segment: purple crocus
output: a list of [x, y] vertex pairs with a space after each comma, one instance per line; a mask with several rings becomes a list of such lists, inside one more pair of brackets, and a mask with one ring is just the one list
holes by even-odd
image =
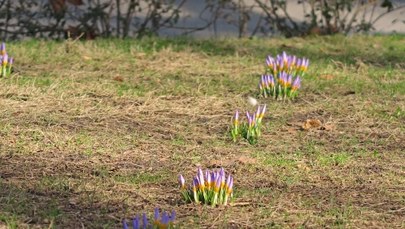
[[296, 56], [293, 56], [289, 59], [291, 59], [291, 67], [295, 67], [296, 62], [297, 58]]
[[259, 117], [260, 121], [264, 116], [266, 109], [266, 104], [264, 104], [260, 113]]
[[216, 179], [217, 177], [215, 172], [212, 172], [211, 175], [211, 187], [214, 188], [215, 186]]
[[128, 229], [128, 226], [126, 221], [125, 218], [122, 222], [123, 226], [123, 229]]
[[198, 168], [197, 177], [197, 181], [198, 179], [199, 186], [202, 190], [203, 191], [205, 187], [204, 175], [202, 169], [200, 168]]
[[234, 127], [237, 129], [239, 125], [239, 112], [240, 111], [236, 110], [234, 118]]
[[250, 120], [251, 118], [249, 112], [247, 110], [246, 115], [247, 119]]
[[5, 67], [8, 63], [8, 55], [6, 54], [4, 54], [2, 60], [3, 67], [4, 65]]
[[232, 192], [233, 186], [233, 178], [230, 174], [228, 177], [226, 188], [226, 191], [229, 196]]
[[267, 56], [266, 61], [266, 65], [270, 67], [273, 67], [275, 64], [275, 59], [273, 57], [269, 56]]
[[179, 182], [182, 189], [185, 189], [185, 179], [184, 178], [180, 173], [179, 178]]
[[230, 175], [228, 175], [228, 177], [226, 183], [225, 190], [225, 194], [224, 205], [227, 205], [229, 196], [232, 196], [233, 179], [234, 178]]
[[133, 217], [132, 223], [133, 229], [139, 229], [140, 227], [140, 223], [139, 225], [140, 220], [138, 214], [134, 219]]
[[194, 177], [192, 186], [193, 192], [194, 201], [198, 204], [199, 202], [198, 193], [197, 195], [198, 184], [199, 186], [197, 178], [195, 178]]
[[292, 84], [292, 75], [288, 74], [287, 76], [287, 80], [286, 85], [289, 86]]
[[5, 55], [6, 53], [6, 46], [4, 42], [2, 42], [0, 46], [0, 55]]
[[287, 84], [287, 73], [285, 72], [280, 72], [279, 75], [279, 84], [282, 86], [286, 86]]
[[149, 223], [148, 224], [148, 220], [146, 214], [147, 213], [143, 213], [143, 229], [146, 229], [147, 228]]
[[162, 219], [161, 217], [160, 223], [161, 225], [166, 226], [169, 224], [170, 220], [170, 219], [169, 215], [165, 212], [162, 213]]
[[301, 69], [302, 71], [306, 71], [309, 65], [309, 59], [303, 58], [302, 61], [301, 65]]
[[260, 116], [261, 112], [261, 108], [260, 104], [257, 108], [256, 113], [256, 118], [258, 118]]
[[175, 220], [176, 216], [176, 212], [173, 210], [171, 214], [170, 219], [172, 222]]
[[211, 176], [209, 170], [207, 170], [205, 171], [206, 185], [209, 191], [211, 188]]
[[261, 86], [262, 89], [266, 88], [266, 84], [267, 80], [266, 82], [267, 76], [266, 75], [262, 75], [261, 78], [261, 82], [260, 80], [259, 88]]
[[225, 185], [225, 181], [226, 177], [225, 176], [225, 172], [223, 168], [220, 169], [221, 184], [221, 188], [223, 188]]
[[176, 216], [174, 209], [171, 214], [170, 216], [167, 212], [162, 212], [161, 216], [159, 216], [159, 209], [157, 208], [156, 207], [155, 212], [154, 225], [158, 226], [158, 228], [167, 228], [171, 222], [172, 223], [175, 219], [175, 215]]
[[228, 175], [227, 179], [226, 180], [226, 185], [225, 187], [227, 190], [230, 184], [231, 179], [231, 175]]
[[159, 219], [160, 213], [159, 215], [159, 210], [160, 209], [156, 208], [154, 210], [154, 218], [155, 222], [159, 221]]
[[219, 175], [217, 175], [215, 183], [215, 185], [214, 189], [215, 193], [218, 193], [221, 187], [221, 184], [222, 178], [220, 173]]
[[294, 81], [292, 85], [292, 91], [294, 91], [298, 90], [301, 86], [301, 81], [299, 76], [297, 76], [297, 77]]
[[273, 87], [274, 87], [275, 83], [273, 75], [268, 75], [267, 80], [270, 86]]

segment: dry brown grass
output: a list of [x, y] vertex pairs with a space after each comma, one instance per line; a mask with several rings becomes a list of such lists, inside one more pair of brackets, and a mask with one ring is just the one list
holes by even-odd
[[[400, 58], [401, 52], [388, 52], [392, 44], [405, 50], [402, 40], [386, 41], [386, 37], [352, 37], [353, 47], [341, 42], [342, 37], [286, 40], [271, 40], [219, 42], [217, 50], [205, 49], [191, 42], [180, 49], [169, 42], [166, 48], [153, 50], [141, 47], [157, 41], [125, 41], [131, 45], [120, 47], [120, 41], [100, 41], [70, 45], [68, 54], [64, 43], [41, 42], [15, 43], [10, 48], [18, 58], [17, 72], [12, 78], [0, 80], [0, 150], [0, 226], [15, 228], [33, 227], [78, 228], [119, 228], [121, 220], [145, 212], [149, 214], [157, 207], [178, 212], [177, 224], [183, 228], [261, 228], [310, 227], [399, 228], [404, 226], [405, 208], [404, 124], [405, 100], [403, 89], [404, 66]], [[235, 109], [249, 109], [245, 99], [247, 95], [254, 95], [264, 55], [281, 49], [295, 51], [310, 58], [312, 62], [310, 74], [304, 81], [304, 87], [297, 101], [284, 103], [260, 99], [270, 107], [265, 122], [263, 136], [254, 147], [242, 141], [234, 144], [227, 135], [229, 121]], [[190, 179], [198, 166], [205, 168], [223, 167], [235, 176], [235, 201], [231, 206], [214, 208], [183, 203], [178, 191], [177, 176], [180, 172]], [[301, 127], [307, 119], [319, 120], [323, 126], [306, 130]], [[380, 66], [374, 63], [391, 57], [392, 68], [382, 61]], [[373, 42], [380, 45], [371, 48], [361, 43]], [[381, 56], [369, 56], [381, 52]]]

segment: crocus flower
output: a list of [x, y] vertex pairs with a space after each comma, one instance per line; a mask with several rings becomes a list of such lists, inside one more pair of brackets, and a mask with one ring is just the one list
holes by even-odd
[[[142, 227], [143, 229], [152, 228], [164, 229], [173, 228], [173, 223], [175, 219], [175, 211], [173, 211], [170, 215], [166, 212], [159, 213], [159, 209], [155, 207], [154, 214], [154, 219], [152, 224], [149, 224], [147, 217], [145, 213], [143, 213], [142, 218], [142, 223], [140, 220], [139, 216], [137, 215], [133, 218], [132, 223], [132, 228], [135, 229], [139, 229]], [[123, 227], [124, 229], [128, 229], [128, 226], [125, 219], [121, 222], [123, 222]]]
[[256, 111], [251, 114], [248, 110], [246, 113], [246, 118], [247, 122], [243, 122], [241, 125], [240, 130], [237, 134], [235, 134], [234, 129], [236, 128], [232, 127], [231, 126], [232, 130], [231, 132], [232, 138], [235, 142], [237, 138], [235, 135], [239, 135], [246, 139], [247, 139], [250, 144], [254, 144], [257, 142], [257, 138], [260, 137], [261, 133], [260, 130], [261, 126], [261, 122], [264, 116], [265, 111], [266, 109], [266, 105], [258, 105]]
[[204, 175], [201, 168], [198, 168], [198, 170], [197, 174], [198, 174], [197, 178], [199, 182], [199, 188], [203, 190], [205, 188], [205, 184]]
[[225, 172], [223, 168], [220, 169], [221, 184], [221, 188], [223, 188], [225, 185]]
[[215, 172], [212, 172], [211, 175], [211, 187], [214, 188], [215, 186], [216, 179], [217, 177]]
[[216, 177], [216, 179], [214, 189], [214, 194], [213, 199], [211, 204], [213, 205], [211, 206], [215, 206], [218, 202], [218, 198], [220, 191], [221, 187], [221, 183], [222, 179], [220, 175]]
[[239, 113], [238, 109], [235, 113], [234, 117], [233, 118], [233, 124], [232, 124], [230, 133], [232, 138], [235, 143], [239, 134]]
[[234, 125], [235, 129], [237, 129], [239, 124], [239, 112], [240, 111], [236, 110], [234, 118]]
[[266, 87], [266, 75], [261, 75], [261, 80], [259, 85], [263, 86], [261, 87], [264, 88]]
[[209, 171], [210, 170], [206, 170], [205, 172], [206, 184], [207, 189], [210, 190], [211, 188], [211, 175]]
[[148, 220], [146, 214], [147, 213], [143, 213], [143, 229], [146, 229], [147, 228], [149, 223], [148, 224]]
[[133, 229], [139, 229], [140, 225], [139, 222], [140, 224], [140, 220], [138, 214], [134, 219], [133, 217], [132, 223]]
[[273, 75], [268, 75], [267, 78], [268, 84], [272, 87], [274, 87], [275, 83]]
[[225, 194], [224, 205], [227, 205], [228, 199], [230, 195], [231, 197], [232, 193], [233, 183], [233, 179], [231, 175], [229, 175], [226, 183], [226, 187], [225, 192], [226, 192]]
[[155, 210], [154, 217], [154, 221], [153, 225], [160, 229], [161, 228], [168, 228], [170, 225], [175, 219], [175, 211], [172, 211], [172, 213], [169, 217], [169, 214], [165, 212], [162, 212], [161, 216], [160, 216], [158, 207], [157, 209], [156, 207]]
[[[229, 179], [231, 178], [226, 179], [225, 171], [222, 167], [219, 171], [212, 171], [206, 170], [203, 174], [204, 178], [203, 179], [199, 178], [203, 171], [199, 168], [196, 175], [193, 180], [192, 188], [188, 190], [188, 195], [192, 197], [191, 199], [186, 198], [186, 201], [194, 202], [198, 204], [198, 203], [209, 204], [213, 206], [225, 204], [225, 197], [228, 193], [229, 196]], [[202, 188], [200, 182], [204, 179], [205, 183], [205, 188]], [[162, 220], [159, 222], [166, 222], [166, 216], [162, 215]], [[173, 214], [169, 219], [175, 218]], [[158, 216], [155, 212], [156, 219]]]
[[5, 76], [3, 77], [7, 76], [8, 71], [7, 67], [8, 63], [8, 57], [7, 53], [2, 56], [1, 71], [1, 76]]
[[7, 66], [8, 62], [8, 55], [6, 54], [4, 54], [2, 60], [2, 64], [4, 67]]
[[122, 221], [123, 225], [123, 229], [128, 229], [128, 226], [126, 220], [125, 219]]
[[179, 175], [179, 182], [182, 189], [185, 189], [185, 180], [183, 176], [181, 175]]
[[0, 55], [5, 55], [6, 53], [6, 46], [4, 42], [2, 42], [0, 46]]
[[291, 98], [295, 97], [296, 93], [292, 93], [298, 91], [297, 83], [293, 89], [293, 84], [297, 77], [302, 77], [308, 69], [309, 63], [309, 59], [305, 58], [298, 58], [293, 55], [289, 55], [284, 51], [280, 54], [276, 55], [276, 57], [268, 56], [266, 58], [266, 72], [271, 74], [262, 75], [260, 79], [259, 86], [260, 94], [266, 99], [270, 95], [276, 99], [280, 98], [283, 99]]
[[299, 70], [301, 69], [302, 61], [302, 59], [298, 59], [296, 65]]
[[287, 88], [289, 86], [291, 86], [292, 82], [292, 77], [289, 73], [287, 76], [287, 80], [286, 84]]
[[160, 209], [156, 208], [154, 210], [154, 219], [156, 223], [159, 219], [159, 214], [160, 216], [159, 211], [159, 210]]
[[307, 59], [303, 58], [301, 68], [301, 69], [304, 73], [307, 69], [309, 65], [309, 59]]
[[266, 104], [264, 105], [263, 106], [258, 118], [259, 118], [260, 122], [261, 120], [264, 116], [266, 109]]
[[281, 57], [283, 65], [286, 66], [287, 66], [289, 57], [285, 51], [282, 52], [282, 57]]
[[199, 203], [199, 198], [197, 192], [198, 186], [198, 182], [196, 178], [195, 179], [194, 177], [192, 186], [193, 190], [193, 195], [195, 203], [199, 204], [197, 203]]
[[267, 56], [266, 61], [267, 66], [271, 68], [273, 68], [273, 67], [275, 64], [275, 59], [273, 57], [269, 56]]
[[301, 83], [300, 78], [298, 75], [297, 77], [294, 81], [292, 85], [292, 89], [290, 90], [294, 91], [298, 90], [301, 86]]

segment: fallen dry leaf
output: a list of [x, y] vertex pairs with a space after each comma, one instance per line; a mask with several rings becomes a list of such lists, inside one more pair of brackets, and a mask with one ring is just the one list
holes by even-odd
[[306, 130], [312, 129], [314, 128], [318, 128], [322, 126], [322, 124], [320, 120], [316, 119], [307, 119], [302, 126], [303, 129]]
[[116, 76], [112, 79], [119, 82], [123, 82], [124, 80], [125, 79], [121, 76]]

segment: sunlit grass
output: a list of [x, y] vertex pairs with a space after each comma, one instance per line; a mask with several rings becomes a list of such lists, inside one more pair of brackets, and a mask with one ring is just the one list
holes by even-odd
[[[176, 210], [176, 225], [186, 228], [252, 227], [256, 228], [279, 227], [372, 227], [389, 228], [402, 226], [401, 209], [405, 206], [402, 180], [405, 120], [404, 91], [404, 36], [344, 36], [239, 40], [235, 39], [207, 40], [158, 38], [80, 41], [74, 43], [34, 40], [8, 43], [8, 49], [15, 58], [15, 71], [10, 78], [0, 80], [0, 218], [0, 227], [21, 228], [82, 228], [115, 228], [121, 226], [121, 220], [160, 207], [165, 211]], [[303, 78], [299, 96], [295, 101], [284, 102], [258, 98], [257, 84], [265, 68], [264, 58], [268, 55], [275, 55], [282, 52], [309, 58], [312, 64]], [[181, 173], [190, 178], [197, 167], [213, 169], [223, 167], [235, 178], [235, 197], [230, 206], [214, 208], [184, 203], [178, 189], [177, 176]], [[244, 141], [234, 143], [229, 137], [229, 125], [236, 110], [256, 110], [246, 102], [248, 96], [257, 97], [260, 104], [267, 104], [266, 114], [263, 118], [260, 141], [253, 146]], [[307, 119], [319, 120], [321, 126], [308, 129], [302, 127]]]

